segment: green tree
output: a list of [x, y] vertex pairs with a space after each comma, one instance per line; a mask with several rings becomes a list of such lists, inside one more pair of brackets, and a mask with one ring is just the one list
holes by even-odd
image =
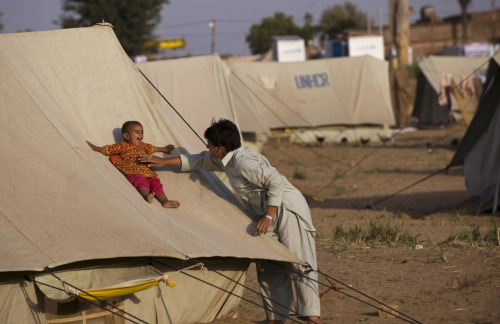
[[316, 25], [317, 26], [313, 25], [313, 17], [311, 13], [306, 12], [304, 16], [304, 25], [301, 30], [299, 34], [306, 42], [306, 43], [313, 38], [315, 34], [321, 31], [321, 30], [320, 26]]
[[343, 5], [335, 5], [326, 9], [322, 13], [322, 17], [320, 23], [321, 30], [331, 39], [336, 37], [336, 35], [342, 32], [347, 28], [366, 28], [366, 21], [365, 14], [357, 9], [357, 8], [352, 2], [347, 2]]
[[262, 54], [267, 52], [272, 47], [272, 36], [300, 35], [302, 29], [294, 23], [292, 16], [286, 16], [284, 13], [276, 12], [273, 17], [269, 17], [263, 18], [261, 23], [252, 25], [249, 34], [246, 39], [249, 44], [250, 49], [253, 54]]
[[105, 1], [97, 0], [63, 0], [63, 13], [60, 17], [60, 25], [64, 28], [87, 27], [103, 21], [110, 23], [114, 26], [114, 31], [126, 53], [131, 56], [141, 54], [156, 52], [158, 45], [145, 45], [147, 41], [151, 40], [155, 38], [153, 34], [154, 30], [161, 20], [160, 14], [163, 4], [168, 4], [169, 0], [109, 0]]

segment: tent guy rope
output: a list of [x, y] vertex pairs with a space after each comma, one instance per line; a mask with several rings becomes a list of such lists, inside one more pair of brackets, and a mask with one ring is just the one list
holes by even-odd
[[[264, 306], [258, 304], [244, 297], [238, 295], [226, 289], [217, 286], [205, 280], [196, 277], [181, 270], [175, 268], [167, 264], [165, 264], [157, 260], [154, 261], [164, 266], [166, 266], [183, 274], [201, 282], [215, 288], [225, 292], [240, 299], [250, 303], [254, 305], [263, 309], [265, 309]], [[244, 285], [238, 282], [237, 282], [230, 278], [227, 278], [230, 280], [254, 292], [255, 291]], [[274, 310], [270, 310], [276, 314], [287, 317], [290, 315], [282, 314]], [[292, 318], [289, 318], [290, 321], [297, 323], [303, 323]], [[220, 275], [222, 275], [218, 272], [214, 271], [216, 273]], [[256, 293], [260, 295], [262, 298], [261, 294], [256, 292]]]
[[139, 68], [137, 68], [142, 75], [149, 83], [158, 93], [170, 106], [184, 122], [191, 130], [200, 140], [205, 146], [207, 145], [205, 142], [199, 135], [192, 127], [184, 118], [173, 106], [159, 90], [147, 77]]
[[[421, 322], [401, 312], [370, 296], [365, 293], [346, 284], [339, 280], [334, 278], [323, 272], [318, 269], [313, 269], [310, 265], [306, 263], [305, 265], [310, 268], [304, 272], [306, 273], [315, 271], [325, 277], [329, 283], [329, 285], [325, 284], [321, 282], [310, 278], [301, 273], [291, 270], [287, 268], [287, 270], [295, 274], [316, 282], [320, 285], [327, 287], [327, 291], [322, 293], [324, 295], [328, 290], [333, 290], [341, 293], [347, 296], [359, 301], [376, 309], [388, 313], [387, 311], [376, 306], [357, 297], [348, 294], [340, 290], [340, 288], [335, 286], [334, 281], [355, 292], [381, 305], [386, 307], [392, 311], [396, 312], [401, 315], [409, 319], [406, 319], [402, 317], [395, 314], [391, 314], [409, 323], [423, 324]], [[275, 262], [271, 261], [270, 262], [278, 266], [284, 267], [284, 266]]]
[[[25, 279], [30, 282], [43, 285], [57, 290], [64, 291], [71, 294], [85, 302], [87, 302], [95, 306], [111, 313], [133, 323], [143, 323], [147, 324], [149, 323], [107, 302], [106, 300], [102, 300], [95, 297], [94, 298], [96, 301], [86, 299], [80, 296], [78, 293], [74, 294], [76, 292], [84, 291], [70, 284], [65, 282], [56, 275], [47, 267], [45, 267], [45, 270], [61, 282], [65, 288], [60, 288], [41, 282], [36, 281], [34, 277], [25, 276]], [[133, 318], [138, 321], [135, 321], [131, 319], [126, 317], [125, 315]], [[65, 290], [68, 285], [72, 289]], [[105, 307], [109, 305], [112, 309]], [[115, 309], [116, 311], [112, 310]]]

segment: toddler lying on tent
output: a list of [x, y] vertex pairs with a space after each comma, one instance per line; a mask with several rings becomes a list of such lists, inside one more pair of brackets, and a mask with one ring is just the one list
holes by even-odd
[[142, 124], [137, 121], [126, 121], [122, 127], [122, 135], [125, 141], [101, 147], [96, 146], [88, 141], [86, 142], [93, 150], [105, 155], [110, 156], [110, 161], [117, 169], [123, 173], [145, 199], [147, 202], [152, 203], [155, 197], [157, 198], [164, 208], [177, 208], [181, 204], [177, 201], [169, 200], [163, 191], [163, 187], [156, 173], [151, 168], [144, 164], [141, 164], [138, 160], [138, 155], [150, 154], [157, 152], [169, 153], [175, 148], [171, 144], [164, 147], [157, 147], [151, 144], [144, 143], [143, 140], [144, 133]]

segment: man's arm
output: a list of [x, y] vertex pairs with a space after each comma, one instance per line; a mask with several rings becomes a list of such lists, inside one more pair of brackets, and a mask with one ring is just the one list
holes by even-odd
[[164, 158], [152, 155], [141, 155], [137, 158], [141, 163], [145, 163], [148, 167], [161, 167], [169, 165], [170, 166], [181, 166], [181, 161], [180, 157]]

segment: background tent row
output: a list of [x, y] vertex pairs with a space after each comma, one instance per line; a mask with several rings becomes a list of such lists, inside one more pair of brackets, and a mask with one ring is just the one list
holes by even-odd
[[498, 53], [488, 61], [489, 62], [483, 89], [476, 112], [448, 168], [463, 165], [467, 191], [469, 195], [480, 197], [478, 211], [484, 211], [489, 210], [497, 212], [500, 201], [500, 105], [500, 53]]
[[248, 89], [255, 95], [260, 111], [273, 131], [294, 130], [291, 141], [304, 142], [315, 142], [318, 137], [322, 137], [327, 141], [339, 142], [343, 138], [354, 141], [362, 137], [378, 140], [377, 133], [387, 134], [388, 127], [395, 124], [390, 95], [388, 72], [388, 63], [368, 55], [360, 57], [338, 58], [285, 63], [273, 62], [260, 62], [226, 61], [231, 70], [231, 83]]
[[[323, 136], [329, 141], [338, 142], [343, 136], [355, 141], [361, 137], [378, 139], [376, 133], [384, 133], [388, 126], [395, 124], [391, 103], [387, 69], [387, 63], [369, 56], [349, 58], [341, 58], [289, 63], [267, 62], [245, 62], [230, 60], [221, 60], [218, 55], [196, 57], [138, 63], [138, 67], [158, 89], [160, 93], [172, 99], [170, 104], [196, 124], [223, 112], [240, 127], [247, 145], [257, 144], [259, 150], [259, 135], [264, 135], [264, 141], [272, 129], [276, 135], [285, 129], [301, 130], [300, 141], [315, 142], [317, 136]], [[185, 128], [179, 118], [171, 118], [181, 128]], [[168, 103], [163, 103], [164, 111], [172, 111]]]
[[[253, 260], [269, 259], [290, 262], [300, 262], [281, 245], [270, 238], [255, 235], [254, 226], [232, 194], [214, 174], [200, 172], [184, 173], [166, 168], [157, 171], [168, 196], [181, 202], [181, 207], [175, 210], [162, 208], [158, 203], [148, 204], [105, 157], [91, 150], [84, 140], [103, 145], [120, 140], [120, 127], [125, 120], [139, 120], [145, 127], [145, 141], [158, 145], [175, 144], [175, 153], [199, 151], [201, 141], [178, 124], [176, 113], [161, 108], [149, 84], [123, 50], [110, 26], [105, 24], [93, 27], [0, 35], [0, 99], [2, 148], [1, 163], [0, 235], [0, 322], [21, 323], [42, 323], [77, 318], [84, 311], [76, 304], [57, 302], [69, 299], [59, 281], [43, 270], [48, 267], [63, 280], [82, 289], [99, 289], [127, 285], [131, 282], [152, 280], [166, 272], [178, 286], [170, 287], [163, 284], [125, 296], [116, 296], [112, 300], [118, 307], [148, 322], [167, 323], [208, 322], [238, 306], [239, 299], [177, 272], [195, 263], [188, 258], [204, 260], [209, 268], [220, 270], [235, 282], [243, 282], [248, 265]], [[232, 281], [209, 271], [204, 279], [239, 295], [243, 291]], [[211, 121], [189, 120], [201, 134]], [[110, 316], [108, 312], [93, 310], [97, 317]], [[186, 271], [201, 279], [200, 270], [192, 269]], [[214, 118], [227, 117], [228, 112], [220, 110]], [[26, 281], [26, 275], [36, 281]]]

